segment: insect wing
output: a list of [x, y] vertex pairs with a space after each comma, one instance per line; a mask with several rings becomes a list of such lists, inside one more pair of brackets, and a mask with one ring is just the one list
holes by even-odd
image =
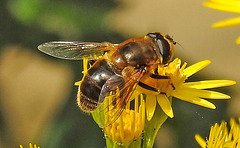
[[[105, 83], [102, 88], [99, 98], [99, 103], [104, 105], [103, 110], [104, 108], [105, 116], [109, 114], [110, 115], [107, 119], [109, 120], [105, 123], [105, 126], [111, 125], [113, 123], [118, 119], [124, 110], [126, 106], [129, 102], [132, 95], [138, 82], [142, 76], [143, 76], [144, 72], [137, 72], [131, 77], [126, 78], [120, 75], [115, 75], [109, 78]], [[109, 99], [105, 101], [106, 98], [112, 98], [110, 99]], [[105, 105], [103, 104], [108, 103]]]
[[107, 42], [98, 43], [94, 42], [82, 42], [74, 41], [76, 42], [59, 41], [56, 41], [52, 42], [44, 43], [38, 46], [38, 49], [43, 52], [49, 55], [59, 58], [64, 59], [75, 60], [79, 60], [83, 58], [84, 57], [92, 57], [101, 56], [106, 52], [117, 47], [117, 44], [114, 44]]
[[114, 75], [112, 76], [106, 81], [101, 90], [100, 96], [99, 97], [99, 101], [97, 102], [102, 103], [103, 103], [106, 97], [108, 97], [110, 94], [111, 92], [111, 95], [117, 95], [117, 90], [119, 90], [123, 88], [125, 83], [125, 82], [124, 78], [120, 75]]

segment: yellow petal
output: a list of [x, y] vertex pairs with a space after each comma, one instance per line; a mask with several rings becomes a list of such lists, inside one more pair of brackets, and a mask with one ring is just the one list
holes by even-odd
[[146, 107], [147, 119], [149, 122], [152, 118], [154, 114], [156, 106], [156, 100], [155, 95], [148, 95], [146, 98]]
[[140, 102], [139, 112], [139, 116], [140, 128], [143, 129], [144, 128], [145, 118], [145, 102], [143, 98], [143, 97], [142, 93], [140, 96], [140, 100], [141, 104]]
[[195, 137], [195, 139], [202, 148], [206, 148], [206, 142], [200, 135], [196, 134]]
[[210, 102], [200, 98], [196, 96], [191, 95], [183, 93], [182, 91], [175, 91], [177, 90], [173, 91], [171, 95], [179, 99], [195, 104], [205, 107], [213, 109], [217, 108], [216, 107], [216, 106]]
[[157, 99], [158, 103], [166, 115], [167, 115], [171, 118], [173, 118], [174, 114], [173, 116], [173, 112], [170, 101], [169, 100], [166, 96], [167, 95], [157, 95]]
[[181, 93], [186, 95], [189, 96], [194, 96], [202, 98], [215, 99], [229, 99], [230, 97], [230, 96], [217, 92], [206, 90], [197, 89], [195, 88], [181, 87], [179, 91], [181, 91]]
[[212, 25], [214, 26], [212, 26], [213, 28], [226, 27], [240, 25], [240, 17], [235, 18], [229, 19], [219, 22], [218, 22]]
[[79, 82], [75, 82], [74, 85], [77, 86], [81, 85], [81, 81], [77, 81]]
[[238, 37], [236, 41], [237, 44], [240, 44], [240, 37]]
[[220, 0], [213, 2], [214, 1], [210, 2], [207, 2], [203, 3], [203, 5], [209, 8], [210, 8], [223, 11], [238, 13], [240, 13], [240, 1], [219, 1]]
[[202, 69], [211, 63], [211, 61], [209, 60], [203, 60], [205, 61], [201, 61], [193, 65], [188, 67], [184, 70], [184, 74], [188, 77], [194, 74]]
[[192, 82], [184, 83], [183, 85], [184, 87], [188, 87], [200, 89], [205, 89], [214, 88], [226, 86], [232, 85], [236, 84], [236, 82], [231, 80], [208, 80], [204, 81]]

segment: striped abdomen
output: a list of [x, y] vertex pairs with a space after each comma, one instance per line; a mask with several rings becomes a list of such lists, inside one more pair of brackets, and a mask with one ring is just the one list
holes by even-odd
[[103, 59], [95, 62], [94, 64], [83, 77], [82, 82], [79, 88], [78, 97], [78, 103], [81, 109], [87, 112], [89, 112], [95, 110], [97, 107], [99, 99], [99, 97], [102, 87], [107, 80], [112, 76], [115, 75], [115, 74], [111, 68], [108, 64], [105, 59]]

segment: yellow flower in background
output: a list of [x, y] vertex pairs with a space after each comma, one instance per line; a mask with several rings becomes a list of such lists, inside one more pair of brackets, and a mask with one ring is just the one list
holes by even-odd
[[[40, 148], [40, 146], [35, 145], [37, 144], [33, 145], [30, 143], [29, 146], [29, 148]], [[20, 148], [24, 148], [21, 144], [20, 147]]]
[[206, 140], [203, 139], [200, 135], [196, 134], [195, 137], [195, 138], [199, 145], [203, 148], [239, 148], [240, 146], [240, 127], [239, 123], [240, 121], [240, 117], [238, 120], [238, 124], [232, 117], [230, 120], [230, 131], [229, 128], [227, 126], [227, 122], [223, 121], [222, 121], [220, 125], [218, 123], [214, 123], [216, 124], [212, 126], [211, 127], [208, 139]]
[[[212, 0], [208, 2], [206, 2], [205, 1], [204, 6], [214, 9], [229, 12], [240, 13], [240, 0]], [[216, 23], [211, 27], [215, 28], [224, 27], [240, 25], [240, 17], [238, 17], [236, 18], [229, 19], [219, 22]], [[236, 41], [237, 44], [240, 44], [240, 37], [238, 37], [238, 39]]]

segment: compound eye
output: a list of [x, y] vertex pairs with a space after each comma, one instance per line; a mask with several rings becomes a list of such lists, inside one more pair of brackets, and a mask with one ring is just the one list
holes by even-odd
[[172, 44], [176, 44], [175, 43], [172, 38], [168, 35], [165, 36], [160, 33], [156, 32], [151, 32], [153, 33], [149, 33], [146, 35], [152, 38], [152, 40], [156, 46], [157, 47], [156, 51], [158, 56], [162, 59], [162, 64], [167, 64], [171, 61], [173, 54]]
[[157, 39], [156, 42], [156, 43], [159, 49], [159, 51], [162, 57], [162, 63], [165, 64], [169, 63], [172, 57], [172, 48], [168, 41], [163, 38], [159, 38], [161, 39]]

